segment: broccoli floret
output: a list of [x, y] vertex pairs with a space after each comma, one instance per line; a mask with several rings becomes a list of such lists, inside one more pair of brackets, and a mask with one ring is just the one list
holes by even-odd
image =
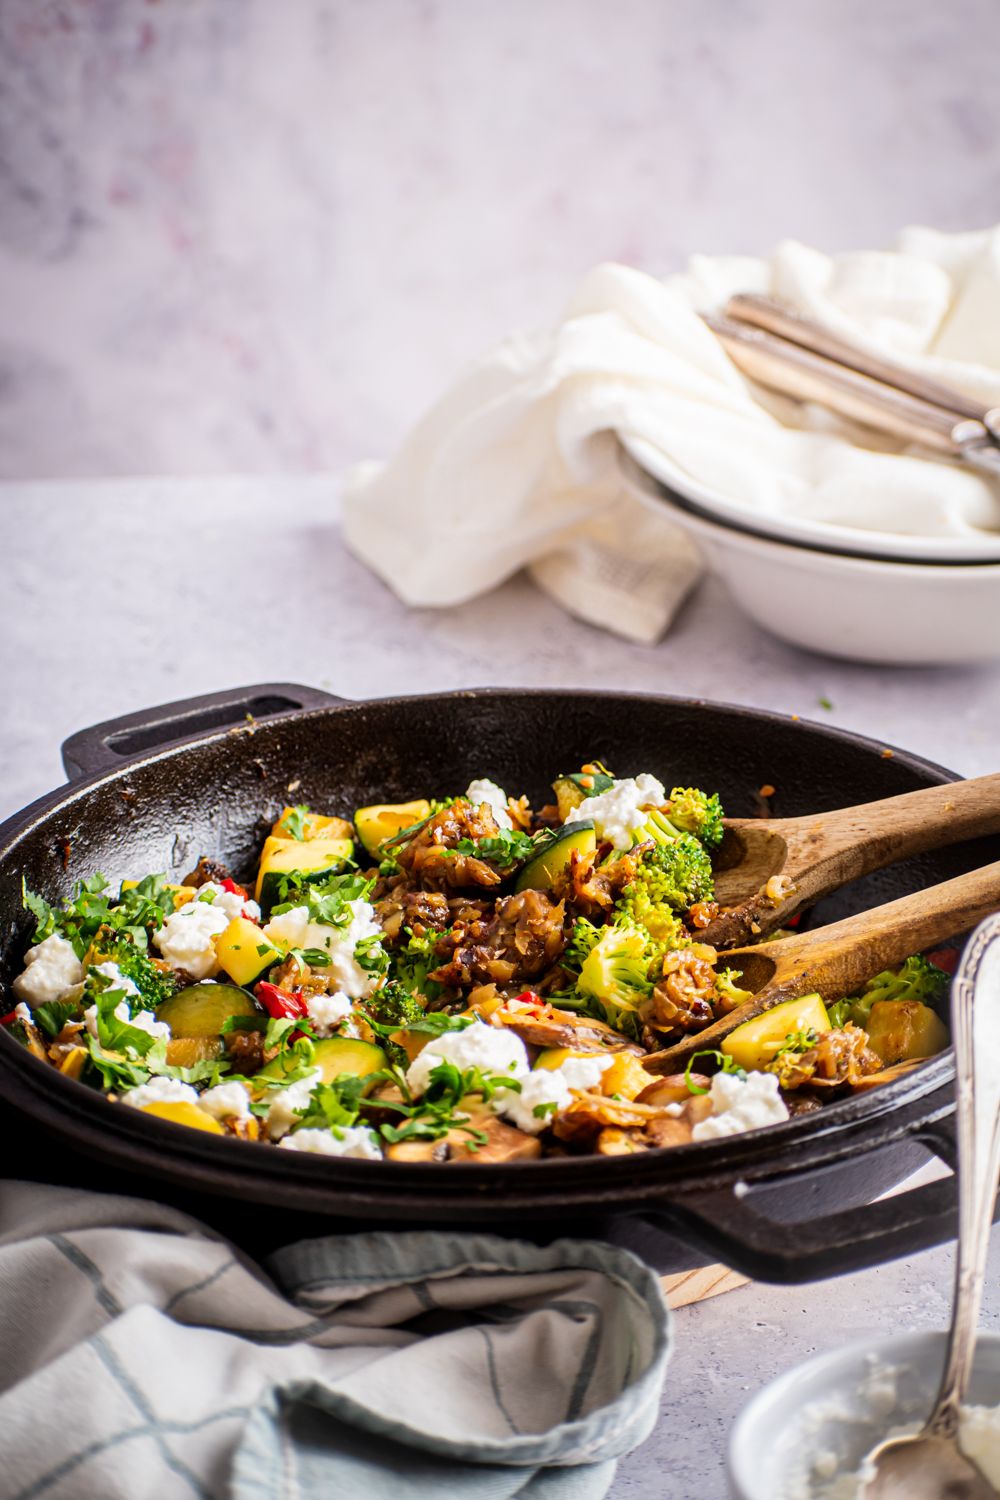
[[161, 971], [131, 933], [105, 925], [100, 928], [95, 936], [92, 950], [97, 961], [115, 963], [124, 979], [131, 980], [139, 992], [139, 996], [144, 1007], [155, 1008], [176, 992], [177, 984], [174, 973]]
[[391, 1063], [404, 1069], [408, 1066], [410, 1059], [406, 1050], [394, 1037], [395, 1033], [406, 1031], [412, 1024], [425, 1019], [425, 1001], [420, 995], [411, 993], [398, 981], [390, 980], [363, 1003], [362, 1008], [378, 1035], [381, 1044]]
[[652, 958], [649, 937], [645, 930], [628, 922], [617, 921], [603, 929], [583, 961], [577, 982], [578, 992], [599, 1004], [608, 1023], [618, 1029], [632, 1029], [637, 1009], [653, 989], [648, 974]]
[[670, 803], [666, 813], [652, 813], [651, 823], [668, 837], [691, 833], [708, 849], [713, 849], [723, 841], [723, 805], [715, 792], [703, 792], [696, 786], [675, 786], [670, 794]]
[[881, 972], [866, 983], [860, 992], [827, 1008], [833, 1026], [842, 1026], [848, 1020], [863, 1028], [867, 1028], [873, 1004], [882, 1001], [916, 1001], [932, 1007], [946, 992], [951, 976], [918, 953], [909, 957], [899, 966]]
[[429, 1000], [437, 999], [442, 985], [428, 978], [429, 973], [440, 966], [441, 960], [436, 951], [436, 945], [445, 934], [435, 930], [428, 930], [421, 936], [417, 936], [407, 927], [405, 942], [390, 953], [390, 976], [407, 992], [424, 996]]
[[711, 900], [714, 893], [712, 868], [708, 855], [699, 841], [691, 834], [681, 834], [669, 843], [658, 843], [644, 854], [635, 878], [625, 890], [616, 908], [646, 928], [659, 940], [669, 940], [675, 932], [683, 942], [685, 935], [673, 913], [687, 910], [697, 902]]
[[570, 938], [564, 951], [561, 961], [564, 967], [578, 972], [601, 936], [602, 929], [596, 926], [584, 917], [580, 917], [576, 921]]
[[735, 971], [728, 968], [721, 968], [716, 971], [715, 984], [717, 994], [728, 1003], [728, 1009], [734, 1009], [752, 998], [752, 991], [746, 990], [738, 986], [735, 980]]
[[412, 1022], [424, 1018], [424, 1005], [419, 997], [408, 991], [399, 981], [389, 981], [365, 1002], [365, 1008], [370, 1017], [380, 1025], [404, 1029]]

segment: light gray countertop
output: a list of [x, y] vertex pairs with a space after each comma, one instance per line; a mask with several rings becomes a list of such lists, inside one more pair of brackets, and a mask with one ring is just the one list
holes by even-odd
[[[686, 606], [669, 638], [655, 647], [632, 646], [570, 619], [519, 576], [487, 597], [448, 612], [409, 611], [342, 548], [336, 527], [335, 479], [134, 480], [19, 484], [0, 487], [0, 547], [6, 568], [0, 605], [0, 664], [8, 709], [0, 733], [0, 817], [60, 783], [59, 742], [76, 728], [147, 705], [241, 683], [298, 680], [354, 697], [493, 684], [623, 687], [729, 700], [821, 719], [909, 748], [970, 775], [997, 769], [1000, 728], [1000, 668], [879, 670], [798, 653], [761, 633], [736, 612], [719, 584], [710, 580]], [[725, 1435], [736, 1411], [766, 1379], [812, 1353], [877, 1330], [941, 1325], [947, 1316], [952, 1258], [946, 1248], [816, 1287], [748, 1287], [676, 1314], [677, 1348], [656, 1433], [620, 1467], [613, 1500], [723, 1500]], [[1000, 1246], [995, 1245], [984, 1318], [993, 1327], [1000, 1312]]]

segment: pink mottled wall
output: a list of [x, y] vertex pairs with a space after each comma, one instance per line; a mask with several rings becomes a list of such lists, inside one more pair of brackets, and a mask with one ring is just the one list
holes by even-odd
[[885, 241], [906, 221], [956, 228], [1000, 219], [1000, 5], [988, 0], [594, 0], [0, 0], [0, 471], [6, 476], [315, 469], [386, 449], [463, 360], [511, 328], [552, 317], [580, 271], [602, 257], [671, 269], [691, 250], [759, 250], [787, 234], [833, 247]]

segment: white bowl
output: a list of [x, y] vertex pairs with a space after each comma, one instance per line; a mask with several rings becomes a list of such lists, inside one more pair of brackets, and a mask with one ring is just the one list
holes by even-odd
[[1000, 657], [1000, 563], [942, 565], [866, 558], [780, 542], [711, 521], [691, 511], [623, 452], [621, 460], [622, 473], [631, 492], [694, 536], [707, 568], [721, 576], [740, 605], [761, 626], [794, 645], [837, 657], [871, 663], [922, 665], [985, 661]]
[[772, 539], [846, 553], [915, 562], [957, 563], [962, 562], [983, 563], [1000, 562], [1000, 534], [964, 537], [900, 534], [843, 526], [804, 517], [763, 512], [696, 480], [676, 468], [665, 453], [647, 441], [622, 434], [621, 443], [641, 468], [707, 520], [735, 526]]
[[[740, 1413], [730, 1435], [727, 1470], [733, 1500], [790, 1500], [809, 1471], [811, 1460], [822, 1450], [835, 1454], [846, 1472], [851, 1473], [892, 1426], [922, 1420], [929, 1414], [944, 1363], [946, 1333], [936, 1331], [907, 1333], [851, 1345], [798, 1365], [763, 1388]], [[979, 1334], [973, 1376], [965, 1405], [1000, 1405], [1000, 1334]], [[898, 1370], [898, 1403], [873, 1425], [863, 1388], [870, 1375], [873, 1363]]]

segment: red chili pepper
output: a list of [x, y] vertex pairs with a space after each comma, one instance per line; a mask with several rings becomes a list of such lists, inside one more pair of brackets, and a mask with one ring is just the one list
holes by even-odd
[[255, 992], [258, 999], [264, 1006], [272, 1018], [302, 1019], [308, 1015], [308, 1009], [302, 993], [284, 990], [266, 981], [261, 981], [256, 985]]
[[529, 989], [520, 993], [516, 998], [518, 1002], [534, 1006], [536, 1008], [541, 1009], [544, 1007], [544, 1003], [538, 993]]
[[925, 956], [929, 962], [950, 974], [954, 973], [957, 966], [959, 955], [955, 948], [941, 948], [927, 952]]
[[19, 1019], [15, 1010], [12, 1011], [1, 1017], [0, 1018], [0, 1026], [4, 1026], [10, 1024], [16, 1020]]
[[248, 897], [248, 893], [245, 888], [235, 882], [231, 878], [227, 878], [220, 882], [221, 889], [227, 892], [238, 896], [245, 901]]

